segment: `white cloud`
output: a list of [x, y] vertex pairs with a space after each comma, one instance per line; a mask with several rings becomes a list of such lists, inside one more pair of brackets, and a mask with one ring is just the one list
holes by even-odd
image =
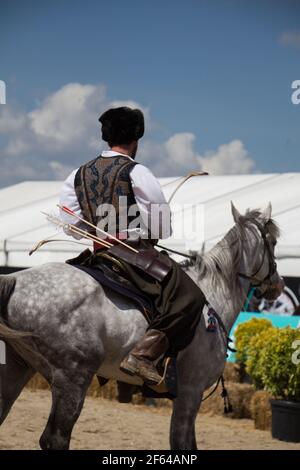
[[234, 140], [228, 143], [220, 145], [216, 151], [207, 152], [199, 158], [201, 166], [201, 168], [211, 174], [242, 174], [251, 173], [253, 170], [255, 165], [253, 160], [249, 157], [248, 153], [243, 144], [240, 140]]
[[[9, 184], [23, 178], [62, 179], [73, 169], [96, 156], [107, 145], [102, 142], [98, 120], [101, 113], [110, 107], [127, 106], [142, 109], [145, 115], [147, 134], [151, 133], [158, 125], [151, 119], [149, 109], [132, 100], [107, 100], [105, 85], [70, 83], [51, 94], [34, 109], [28, 112], [15, 111], [7, 105], [0, 107], [0, 135], [2, 132], [2, 147], [0, 151], [1, 166], [0, 185]], [[163, 143], [142, 139], [138, 159], [152, 169], [157, 176], [183, 175], [192, 170], [203, 169], [213, 174], [247, 173], [253, 169], [254, 165], [240, 139], [222, 145], [216, 150], [200, 154], [195, 149], [195, 135], [189, 132], [175, 133]]]
[[281, 34], [279, 38], [280, 43], [285, 46], [290, 46], [300, 48], [300, 31], [286, 31]]
[[98, 131], [99, 136], [98, 137], [98, 138], [94, 136], [90, 137], [87, 142], [88, 145], [90, 149], [92, 149], [94, 151], [99, 151], [99, 145], [101, 144], [100, 139], [100, 135]]
[[[240, 140], [234, 140], [228, 143], [220, 145], [217, 150], [204, 152], [202, 155], [196, 152], [194, 148], [194, 144], [196, 139], [195, 135], [191, 133], [177, 133], [169, 138], [164, 144], [151, 144], [151, 142], [146, 142], [141, 148], [141, 154], [143, 158], [154, 170], [157, 175], [162, 176], [182, 175], [192, 170], [203, 170], [213, 175], [226, 174], [244, 174], [253, 171], [255, 165], [253, 160], [249, 157], [248, 153], [243, 144]], [[155, 160], [155, 165], [151, 164]]]
[[144, 113], [145, 117], [150, 117], [149, 114], [149, 108], [141, 106], [138, 102], [131, 100], [113, 100], [108, 103], [109, 106], [107, 107], [114, 108], [126, 106], [134, 109], [138, 108], [139, 109]]
[[11, 133], [18, 131], [19, 131], [25, 126], [26, 122], [26, 116], [22, 113], [14, 111], [9, 107], [6, 104], [5, 106], [1, 106], [0, 123], [0, 134]]
[[8, 159], [1, 159], [0, 185], [0, 188], [6, 186], [17, 183], [22, 181], [35, 180], [39, 179], [41, 180], [45, 179], [45, 174], [41, 170], [41, 168], [35, 165], [31, 162], [21, 162], [19, 157], [10, 156]]
[[181, 166], [190, 167], [198, 163], [198, 157], [193, 148], [193, 146], [195, 139], [195, 134], [184, 132], [186, 133], [178, 133], [172, 136], [166, 141], [165, 146], [170, 162], [178, 167], [183, 167]]
[[[1, 107], [0, 124], [0, 132], [13, 134], [9, 138], [7, 146], [3, 150], [3, 155], [21, 155], [30, 150], [35, 153], [45, 154], [64, 150], [69, 151], [78, 149], [78, 144], [83, 147], [89, 145], [89, 141], [99, 133], [99, 126], [97, 120], [101, 112], [106, 108], [105, 89], [104, 85], [84, 85], [77, 83], [70, 83], [47, 97], [38, 107], [27, 113], [17, 113], [7, 106]], [[100, 135], [97, 146], [100, 147]]]
[[60, 162], [54, 161], [49, 162], [49, 166], [53, 172], [53, 175], [56, 181], [57, 180], [62, 181], [66, 179], [75, 168], [67, 165], [65, 165]]
[[148, 128], [151, 124], [149, 110], [134, 101], [109, 101], [106, 95], [106, 87], [101, 84], [97, 85], [74, 83], [69, 83], [48, 96], [33, 109], [28, 112], [22, 112], [12, 109], [9, 105], [1, 106], [0, 111], [0, 134], [2, 134], [0, 145], [0, 155], [2, 170], [0, 177], [0, 185], [7, 184], [26, 176], [38, 177], [51, 179], [56, 178], [62, 179], [68, 171], [79, 166], [83, 162], [94, 158], [106, 145], [101, 139], [101, 133], [98, 118], [107, 108], [126, 105], [142, 109], [145, 113]]
[[182, 133], [176, 133], [163, 143], [155, 143], [151, 141], [141, 141], [141, 145], [139, 153], [139, 160], [145, 162], [154, 172], [158, 176], [180, 176], [191, 170], [199, 167], [199, 156], [193, 147], [195, 139], [194, 134], [186, 132]]
[[56, 92], [49, 96], [39, 108], [29, 113], [30, 126], [36, 137], [51, 144], [61, 147], [81, 141], [87, 135], [89, 127], [96, 117], [97, 109], [101, 109], [105, 101], [105, 86], [83, 85], [76, 83], [72, 83], [64, 86]]
[[31, 150], [31, 148], [30, 143], [25, 140], [24, 138], [24, 140], [17, 138], [16, 139], [12, 139], [7, 145], [5, 149], [5, 154], [8, 156], [16, 156], [24, 154], [29, 151]]
[[[101, 140], [98, 119], [102, 112], [110, 107], [127, 106], [143, 109], [148, 128], [152, 127], [149, 110], [133, 100], [113, 101], [106, 100], [106, 86], [75, 83], [70, 83], [48, 96], [39, 106], [27, 113], [15, 112], [8, 105], [1, 107], [0, 122], [0, 133], [11, 134], [6, 145], [2, 151], [2, 155], [21, 155], [29, 151], [43, 155], [59, 152], [74, 153], [82, 152], [82, 159], [84, 160], [84, 150], [87, 154], [89, 147], [93, 152], [100, 149], [105, 145]], [[93, 158], [91, 154], [86, 157]]]

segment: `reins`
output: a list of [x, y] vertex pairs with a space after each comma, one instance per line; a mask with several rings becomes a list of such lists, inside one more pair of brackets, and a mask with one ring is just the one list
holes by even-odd
[[229, 398], [228, 392], [225, 386], [225, 380], [223, 375], [221, 376], [220, 376], [215, 386], [211, 392], [205, 397], [200, 401], [203, 402], [212, 396], [216, 391], [221, 381], [222, 388], [221, 397], [223, 398], [224, 404], [224, 413], [227, 414], [233, 411], [233, 408]]
[[165, 247], [159, 244], [156, 245], [156, 246], [164, 250], [187, 258], [192, 260], [195, 259], [195, 255], [189, 255], [185, 253], [172, 249]]

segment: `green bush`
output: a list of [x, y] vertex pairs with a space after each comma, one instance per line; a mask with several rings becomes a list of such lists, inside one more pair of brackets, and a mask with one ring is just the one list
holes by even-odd
[[[237, 353], [236, 354], [237, 360], [251, 377], [256, 388], [260, 389], [264, 389], [271, 393], [275, 398], [280, 398], [295, 401], [300, 401], [300, 364], [295, 363], [300, 356], [293, 347], [293, 343], [297, 340], [300, 340], [300, 330], [289, 327], [279, 329], [272, 326], [269, 320], [253, 318], [249, 321], [239, 325], [235, 333]], [[293, 354], [296, 361], [292, 360]]]
[[[252, 377], [256, 386], [262, 386], [276, 398], [280, 398], [293, 401], [300, 401], [300, 367], [299, 354], [297, 355], [292, 345], [296, 340], [300, 340], [300, 331], [289, 327], [279, 329], [272, 327], [254, 336], [250, 341], [248, 349], [248, 357], [246, 361], [246, 370]], [[294, 355], [294, 360], [291, 359]], [[299, 364], [294, 363], [299, 361]]]
[[253, 337], [259, 334], [267, 329], [272, 328], [272, 324], [269, 320], [263, 319], [253, 318], [245, 323], [239, 324], [235, 332], [235, 344], [237, 351], [236, 355], [236, 359], [240, 364], [245, 365], [247, 360], [250, 342]]
[[264, 360], [262, 352], [266, 346], [269, 342], [271, 337], [276, 336], [278, 329], [272, 326], [267, 328], [263, 329], [257, 334], [253, 336], [249, 340], [247, 351], [247, 357], [245, 363], [245, 367], [246, 371], [251, 377], [256, 388], [259, 389], [264, 389], [264, 384], [262, 372], [264, 369]]

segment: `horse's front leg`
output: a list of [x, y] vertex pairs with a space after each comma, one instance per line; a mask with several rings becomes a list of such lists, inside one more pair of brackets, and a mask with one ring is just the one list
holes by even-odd
[[197, 446], [195, 432], [195, 422], [197, 414], [201, 404], [202, 396], [198, 389], [194, 389], [192, 386], [182, 387], [180, 393], [173, 403], [173, 411], [171, 420], [170, 435], [170, 445], [172, 450], [196, 450]]

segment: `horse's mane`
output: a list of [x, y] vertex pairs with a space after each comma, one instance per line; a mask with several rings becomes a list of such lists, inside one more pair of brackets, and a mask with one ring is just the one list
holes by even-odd
[[[196, 267], [199, 281], [209, 275], [212, 283], [212, 289], [217, 285], [222, 286], [224, 292], [235, 292], [234, 298], [240, 300], [242, 293], [242, 288], [237, 275], [239, 269], [244, 247], [243, 242], [249, 234], [245, 228], [251, 229], [251, 222], [255, 221], [257, 222], [262, 214], [258, 209], [246, 211], [245, 215], [240, 215], [237, 222], [229, 231], [222, 240], [217, 243], [211, 250], [203, 255], [192, 253], [193, 257], [190, 261], [184, 263], [184, 267]], [[277, 239], [279, 235], [279, 229], [272, 218], [264, 225], [267, 232], [272, 238]]]

